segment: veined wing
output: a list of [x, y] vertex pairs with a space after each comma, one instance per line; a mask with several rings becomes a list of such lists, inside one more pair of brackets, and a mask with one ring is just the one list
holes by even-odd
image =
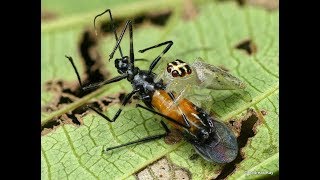
[[219, 90], [232, 90], [243, 89], [246, 87], [245, 83], [236, 77], [225, 71], [213, 65], [202, 62], [204, 61], [200, 58], [199, 58], [191, 65], [194, 70], [198, 80], [198, 86], [210, 89]]

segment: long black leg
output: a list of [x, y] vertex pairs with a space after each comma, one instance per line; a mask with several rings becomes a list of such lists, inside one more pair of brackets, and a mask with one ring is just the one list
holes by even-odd
[[[190, 125], [188, 122], [186, 125], [179, 122], [175, 120], [170, 117], [155, 111], [149, 108], [143, 106], [139, 104], [136, 104], [136, 107], [139, 107], [149, 111], [160, 116], [165, 118], [170, 121], [183, 127], [188, 129], [192, 127]], [[183, 113], [182, 115], [184, 115]]]
[[129, 26], [130, 45], [130, 58], [129, 56], [130, 62], [133, 66], [134, 64], [134, 57], [133, 40], [133, 36], [132, 25], [132, 21], [130, 20], [129, 19], [126, 23], [125, 27], [124, 28], [121, 33], [120, 37], [115, 46], [113, 50], [109, 56], [109, 60], [112, 59], [116, 50], [119, 46], [121, 42], [125, 32], [128, 26]]
[[135, 93], [139, 91], [140, 90], [135, 90], [133, 91], [127, 95], [125, 97], [123, 100], [122, 105], [116, 113], [112, 119], [111, 119], [105, 115], [101, 112], [94, 108], [95, 107], [88, 106], [88, 108], [92, 109], [94, 111], [105, 119], [110, 122], [114, 122], [119, 116], [122, 111], [122, 109], [128, 102]]
[[70, 56], [65, 55], [65, 56], [70, 62], [71, 63], [74, 70], [77, 76], [79, 84], [81, 88], [83, 87], [81, 79], [77, 69], [75, 65], [72, 57]]
[[126, 146], [133, 144], [136, 144], [143, 143], [158, 139], [165, 137], [166, 135], [170, 133], [170, 130], [169, 129], [163, 121], [161, 121], [161, 125], [163, 126], [166, 131], [167, 132], [163, 134], [155, 135], [151, 136], [140, 139], [139, 139], [135, 141], [130, 142], [116, 146], [107, 148], [106, 149], [105, 151], [109, 151], [114, 149]]
[[70, 63], [71, 63], [76, 74], [78, 79], [78, 81], [82, 90], [86, 91], [87, 90], [93, 89], [104, 85], [119, 81], [123, 79], [127, 78], [128, 75], [126, 74], [121, 75], [108, 80], [96, 83], [91, 84], [87, 86], [83, 86], [82, 83], [80, 76], [76, 67], [73, 61], [72, 57], [66, 55], [65, 57], [69, 59]]
[[[105, 10], [105, 11], [101, 13], [96, 16], [95, 15], [94, 22], [94, 27], [96, 35], [97, 35], [96, 26], [96, 18], [103, 15], [104, 14], [108, 12], [110, 17], [111, 22], [111, 26], [113, 27], [111, 27], [113, 31], [115, 36], [116, 42], [118, 42], [118, 38], [114, 23], [114, 21], [112, 17], [112, 14], [110, 9], [109, 9]], [[123, 58], [123, 54], [120, 46], [119, 44], [119, 51], [122, 58]]]
[[128, 75], [126, 74], [122, 74], [122, 75], [114, 77], [114, 78], [100, 82], [91, 84], [82, 88], [84, 91], [92, 89], [103, 86], [104, 85], [112, 83], [117, 82], [124, 79], [128, 77]]
[[148, 59], [142, 58], [137, 58], [133, 61], [150, 61]]
[[160, 55], [158, 55], [150, 65], [148, 73], [151, 74], [151, 73], [153, 69], [159, 61], [164, 54], [170, 49], [173, 44], [173, 42], [171, 41], [167, 41], [162, 43], [146, 48], [142, 50], [140, 50], [137, 52], [144, 53], [144, 52], [149, 50], [151, 49], [159, 47], [165, 45], [167, 45], [165, 49], [164, 49]]

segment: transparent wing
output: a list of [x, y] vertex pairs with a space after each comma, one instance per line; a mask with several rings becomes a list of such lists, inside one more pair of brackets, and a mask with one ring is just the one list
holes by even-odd
[[197, 78], [197, 85], [200, 87], [217, 90], [231, 90], [244, 89], [246, 85], [241, 80], [227, 72], [213, 65], [205, 63], [201, 58], [197, 58], [197, 60], [190, 66], [193, 68]]
[[213, 65], [205, 63], [201, 58], [197, 58], [195, 62], [190, 66], [192, 69], [192, 73], [182, 77], [178, 76], [173, 78], [172, 74], [167, 72], [167, 64], [173, 61], [175, 58], [165, 58], [160, 64], [156, 66], [155, 71], [157, 75], [156, 81], [163, 80], [164, 84], [166, 84], [166, 91], [170, 92], [174, 92], [175, 96], [174, 104], [176, 105], [181, 99], [186, 98], [190, 100], [194, 103], [199, 106], [204, 102], [207, 104], [211, 104], [212, 98], [206, 94], [197, 94], [198, 91], [203, 93], [203, 89], [214, 90], [235, 90], [248, 102], [252, 100], [250, 94], [243, 90], [246, 84], [236, 77], [225, 71]]
[[160, 61], [158, 63], [153, 70], [154, 73], [157, 74], [156, 81], [160, 81], [158, 80], [163, 79], [165, 81], [166, 81], [166, 77], [167, 71], [166, 73], [167, 64], [173, 61], [174, 59], [175, 58], [167, 57], [162, 57]]

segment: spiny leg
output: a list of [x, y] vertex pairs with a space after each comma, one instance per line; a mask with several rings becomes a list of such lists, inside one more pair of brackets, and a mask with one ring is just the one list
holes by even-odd
[[166, 124], [162, 121], [160, 122], [164, 129], [165, 129], [166, 133], [162, 134], [156, 135], [151, 136], [136, 140], [137, 141], [134, 141], [123, 144], [117, 146], [106, 148], [106, 152], [114, 149], [130, 145], [135, 144], [143, 143], [151, 141], [162, 138], [166, 136], [170, 133], [170, 131]]
[[144, 53], [145, 51], [149, 51], [148, 50], [163, 46], [163, 45], [167, 45], [160, 55], [157, 56], [159, 57], [156, 57], [150, 65], [148, 73], [151, 74], [151, 73], [153, 69], [159, 61], [164, 54], [170, 49], [173, 44], [173, 42], [171, 41], [167, 41], [162, 43], [146, 48], [142, 50], [140, 50], [137, 52]]
[[137, 104], [136, 107], [138, 107], [142, 108], [151, 112], [167, 119], [167, 120], [172, 122], [185, 128], [190, 129], [191, 127], [187, 120], [186, 119], [185, 115], [183, 113], [182, 115], [186, 123], [187, 124], [183, 124], [174, 119], [172, 119], [172, 118], [161, 113], [157, 112], [152, 109], [145, 107], [139, 104]]
[[126, 74], [121, 75], [113, 78], [111, 79], [96, 83], [91, 84], [87, 86], [83, 86], [80, 76], [77, 69], [71, 56], [67, 56], [67, 55], [64, 57], [68, 58], [68, 59], [72, 65], [75, 72], [77, 76], [79, 84], [82, 90], [84, 91], [100, 87], [107, 84], [113, 83], [119, 81], [128, 77], [128, 75]]
[[122, 105], [116, 113], [112, 119], [111, 119], [95, 108], [90, 106], [87, 107], [91, 109], [94, 111], [105, 119], [110, 122], [114, 122], [119, 116], [122, 111], [123, 108], [129, 101], [134, 94], [140, 90], [135, 90], [131, 92], [132, 93], [127, 94], [123, 100]]
[[[113, 27], [111, 27], [113, 31], [115, 36], [116, 42], [118, 42], [118, 38], [115, 27], [113, 17], [112, 19], [112, 14], [110, 9], [109, 9], [105, 10], [105, 11], [101, 13], [96, 16], [95, 15], [94, 21], [94, 27], [96, 35], [97, 35], [96, 27], [96, 23], [95, 22], [96, 22], [96, 18], [103, 15], [104, 14], [108, 12], [110, 17], [111, 22], [111, 26]], [[120, 46], [119, 44], [119, 51], [122, 58], [123, 58], [123, 54]]]
[[119, 46], [121, 42], [125, 32], [128, 26], [129, 26], [129, 30], [130, 44], [130, 57], [129, 55], [130, 62], [133, 66], [134, 64], [134, 57], [133, 42], [133, 38], [132, 21], [130, 20], [129, 19], [126, 23], [125, 27], [124, 28], [121, 33], [120, 37], [115, 46], [113, 50], [109, 56], [109, 60], [112, 59], [116, 50]]

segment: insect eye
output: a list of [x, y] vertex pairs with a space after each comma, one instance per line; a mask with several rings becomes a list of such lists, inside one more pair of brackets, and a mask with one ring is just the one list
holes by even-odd
[[115, 62], [115, 66], [118, 70], [119, 66], [120, 68], [119, 64], [120, 60], [118, 59], [116, 59]]
[[125, 56], [122, 60], [123, 63], [128, 63], [128, 56]]
[[179, 74], [177, 70], [173, 70], [175, 71], [172, 71], [172, 75], [173, 77], [177, 77]]

